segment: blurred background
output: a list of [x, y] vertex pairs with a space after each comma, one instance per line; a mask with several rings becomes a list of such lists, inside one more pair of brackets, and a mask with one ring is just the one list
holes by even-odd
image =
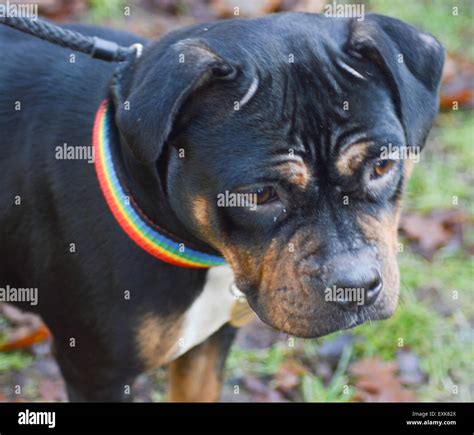
[[[397, 313], [388, 321], [376, 322], [314, 340], [296, 339], [275, 331], [256, 320], [242, 328], [228, 360], [222, 401], [302, 401], [306, 402], [347, 401], [474, 401], [474, 291], [473, 286], [474, 221], [473, 217], [474, 181], [474, 128], [472, 112], [474, 105], [474, 3], [470, 0], [420, 0], [411, 2], [400, 0], [369, 0], [356, 3], [364, 6], [366, 12], [375, 12], [399, 18], [434, 34], [448, 50], [441, 92], [440, 113], [409, 184], [400, 231], [401, 298]], [[120, 28], [151, 38], [157, 38], [168, 31], [190, 24], [231, 18], [237, 6], [241, 17], [254, 17], [281, 11], [323, 12], [327, 1], [319, 0], [39, 0], [25, 2], [38, 4], [41, 16], [61, 22], [83, 22]], [[51, 344], [38, 319], [4, 304], [0, 304], [0, 401], [66, 401], [63, 382], [51, 353]], [[166, 401], [166, 368], [139, 377], [133, 388], [137, 401]], [[22, 386], [22, 395], [15, 394], [15, 385]]]

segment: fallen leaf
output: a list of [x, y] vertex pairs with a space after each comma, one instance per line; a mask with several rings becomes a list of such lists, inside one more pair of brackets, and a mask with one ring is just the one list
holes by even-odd
[[19, 328], [12, 333], [8, 338], [6, 342], [0, 345], [0, 352], [5, 352], [25, 348], [44, 341], [48, 339], [51, 335], [47, 327], [44, 324], [40, 324], [36, 329], [24, 327]]
[[400, 231], [412, 244], [413, 250], [429, 260], [431, 260], [438, 249], [452, 242], [457, 241], [461, 244], [463, 231], [463, 225], [467, 223], [468, 219], [465, 213], [458, 209], [436, 211], [426, 215], [415, 213], [407, 213], [403, 214], [400, 222]]
[[51, 335], [48, 329], [37, 315], [25, 312], [10, 304], [0, 304], [0, 313], [10, 322], [12, 326], [3, 331], [6, 337], [4, 342], [0, 344], [0, 350], [5, 352], [28, 347], [34, 344], [47, 340]]
[[440, 109], [452, 111], [453, 107], [453, 103], [457, 103], [459, 108], [474, 108], [474, 65], [465, 59], [449, 54], [446, 59], [443, 71], [442, 85], [440, 92]]
[[386, 363], [374, 357], [361, 360], [354, 363], [349, 367], [349, 372], [354, 378], [354, 384], [356, 391], [354, 398], [355, 401], [364, 402], [410, 402], [415, 401], [414, 393], [404, 387], [397, 375], [397, 364], [394, 362]]
[[[88, 0], [76, 0], [72, 1], [56, 0], [35, 0], [35, 2], [38, 6], [39, 13], [43, 16], [53, 20], [65, 21], [74, 18], [76, 18], [85, 12], [88, 6]], [[28, 3], [28, 0], [23, 0], [23, 2]]]
[[278, 390], [285, 394], [288, 394], [294, 391], [300, 384], [301, 380], [301, 376], [307, 373], [308, 370], [295, 360], [291, 359], [282, 364], [275, 376], [276, 385]]

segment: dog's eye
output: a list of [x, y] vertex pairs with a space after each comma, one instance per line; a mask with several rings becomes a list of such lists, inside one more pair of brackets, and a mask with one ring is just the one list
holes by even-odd
[[374, 163], [372, 171], [371, 178], [379, 178], [388, 173], [393, 167], [395, 163], [394, 160], [385, 159], [381, 159]]
[[274, 201], [278, 199], [278, 196], [275, 189], [273, 187], [269, 186], [263, 186], [265, 187], [260, 187], [258, 188], [253, 192], [255, 196], [257, 205], [261, 205]]

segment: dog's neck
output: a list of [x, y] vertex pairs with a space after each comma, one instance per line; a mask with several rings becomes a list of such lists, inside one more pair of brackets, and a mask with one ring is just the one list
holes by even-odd
[[120, 144], [116, 145], [120, 147], [120, 159], [117, 163], [121, 165], [121, 170], [126, 174], [127, 180], [127, 187], [136, 202], [147, 216], [156, 224], [174, 235], [179, 239], [184, 241], [188, 241], [205, 252], [216, 254], [209, 246], [202, 241], [196, 238], [179, 220], [171, 207], [165, 190], [163, 181], [158, 172], [158, 166], [156, 163], [148, 164], [144, 164], [136, 160], [130, 152], [128, 147], [124, 140], [120, 140]]
[[192, 234], [179, 220], [170, 205], [163, 182], [159, 174], [157, 163], [147, 164], [138, 161], [131, 153], [125, 141], [121, 137], [111, 115], [107, 124], [107, 144], [111, 154], [114, 171], [118, 173], [121, 182], [131, 200], [144, 216], [145, 220], [150, 222], [164, 231], [166, 235], [172, 235], [172, 239], [202, 253], [217, 256], [220, 255], [204, 242]]

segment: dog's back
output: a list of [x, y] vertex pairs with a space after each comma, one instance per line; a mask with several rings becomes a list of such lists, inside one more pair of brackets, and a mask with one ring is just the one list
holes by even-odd
[[[4, 26], [0, 26], [0, 142], [0, 210], [0, 259], [0, 277], [3, 283], [19, 286], [27, 286], [41, 277], [41, 271], [51, 267], [50, 258], [55, 250], [53, 246], [60, 230], [60, 223], [63, 218], [60, 214], [62, 198], [68, 195], [79, 195], [87, 189], [94, 189], [93, 165], [72, 161], [65, 165], [57, 165], [56, 147], [66, 144], [77, 147], [90, 147], [90, 142], [94, 113], [107, 92], [108, 84], [116, 65], [92, 59], [85, 55], [49, 43]], [[69, 25], [72, 30], [113, 40], [122, 45], [129, 45], [143, 39], [128, 33], [88, 26]]]

